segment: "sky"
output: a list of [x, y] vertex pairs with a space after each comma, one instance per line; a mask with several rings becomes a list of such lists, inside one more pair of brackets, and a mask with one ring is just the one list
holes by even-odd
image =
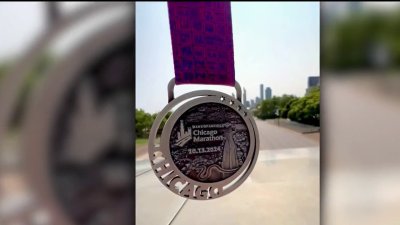
[[35, 2], [16, 3], [6, 2], [0, 2], [0, 26], [2, 29], [0, 36], [0, 60], [7, 60], [19, 54], [31, 44], [33, 40], [37, 38], [44, 28], [45, 16], [42, 4]]
[[[38, 39], [47, 27], [45, 2], [0, 2], [0, 26], [2, 30], [0, 37], [0, 62], [9, 60], [20, 56], [33, 44], [36, 39]], [[67, 15], [80, 7], [91, 4], [88, 2], [59, 2], [62, 15]]]
[[[293, 94], [301, 97], [305, 94], [308, 76], [319, 76], [319, 3], [273, 3], [263, 2], [258, 3], [232, 2], [232, 13], [234, 48], [236, 79], [242, 87], [246, 87], [248, 99], [253, 99], [260, 94], [259, 86], [262, 82], [265, 87], [272, 87], [272, 95]], [[168, 20], [167, 2], [156, 2], [150, 3], [136, 2], [136, 107], [152, 113], [160, 111], [167, 103], [167, 85], [170, 79], [174, 77], [171, 41]], [[0, 7], [0, 27], [7, 28], [7, 32], [3, 32], [0, 36], [0, 61], [15, 57], [23, 53], [35, 39], [39, 37], [46, 27], [44, 4], [36, 2], [29, 3], [1, 2]], [[235, 88], [224, 86], [186, 85], [175, 86], [175, 96], [195, 90], [208, 89], [221, 91], [231, 95]], [[63, 12], [67, 13], [81, 7], [83, 3], [62, 3]]]
[[[319, 76], [319, 53], [320, 49], [319, 28], [319, 3], [274, 3], [262, 2], [258, 3], [232, 2], [231, 4], [233, 31], [235, 67], [235, 77], [239, 84], [247, 90], [248, 100], [260, 95], [260, 83], [264, 84], [264, 87], [271, 87], [273, 95], [292, 94], [298, 96], [303, 96], [307, 87], [307, 76]], [[167, 103], [167, 84], [174, 75], [173, 59], [168, 17], [167, 3], [163, 2], [150, 3], [138, 2], [136, 6], [136, 108], [141, 108], [150, 113], [159, 112]], [[195, 90], [209, 89], [231, 94], [235, 91], [233, 87], [209, 85], [180, 85], [175, 87], [175, 96]]]

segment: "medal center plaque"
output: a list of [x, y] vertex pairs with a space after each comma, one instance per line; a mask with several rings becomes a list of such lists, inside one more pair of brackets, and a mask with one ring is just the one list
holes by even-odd
[[180, 116], [175, 123], [172, 129], [169, 140], [171, 158], [176, 167], [185, 175], [193, 180], [205, 183], [209, 183], [218, 182], [228, 178], [237, 172], [244, 163], [249, 152], [250, 144], [250, 139], [249, 130], [244, 120], [237, 112], [227, 105], [216, 103], [202, 103], [192, 107]]

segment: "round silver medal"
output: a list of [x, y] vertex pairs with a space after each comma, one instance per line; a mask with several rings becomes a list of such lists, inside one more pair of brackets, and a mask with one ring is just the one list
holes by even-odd
[[[185, 94], [174, 99], [173, 95], [174, 79], [169, 83], [169, 103], [158, 115], [152, 126], [149, 138], [149, 155], [152, 168], [159, 180], [169, 189], [180, 196], [192, 199], [204, 200], [213, 199], [227, 194], [239, 187], [250, 174], [257, 160], [259, 145], [258, 131], [251, 113], [241, 103], [241, 90], [239, 84], [235, 86], [237, 93], [238, 99], [217, 91], [196, 91]], [[156, 138], [162, 121], [171, 110], [182, 102], [186, 102], [173, 112], [162, 130], [160, 139]]]

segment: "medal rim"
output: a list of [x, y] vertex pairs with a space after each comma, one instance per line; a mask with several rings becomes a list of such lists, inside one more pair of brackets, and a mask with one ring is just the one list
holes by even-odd
[[[156, 167], [152, 160], [154, 153], [159, 151], [163, 153], [165, 152], [161, 149], [163, 136], [165, 126], [162, 132], [159, 145], [155, 144], [157, 133], [162, 121], [168, 113], [176, 106], [186, 100], [190, 100], [178, 108], [178, 109], [193, 101], [200, 99], [205, 99], [209, 97], [217, 98], [224, 97], [226, 101], [233, 100], [245, 109], [250, 126], [248, 126], [250, 136], [253, 135], [254, 141], [253, 145], [254, 149], [252, 150], [253, 154], [246, 157], [249, 161], [247, 165], [243, 164], [240, 169], [244, 169], [239, 173], [238, 171], [227, 179], [220, 181], [221, 183], [232, 177], [236, 174], [238, 174], [234, 179], [222, 186], [215, 185], [217, 182], [206, 183], [193, 180], [182, 173], [176, 166], [172, 160], [169, 150], [163, 157], [170, 156], [169, 160], [172, 162], [180, 177], [186, 181], [210, 186], [213, 184], [218, 188], [222, 188], [223, 192], [215, 197], [206, 199], [193, 197], [194, 196], [184, 196], [171, 190], [169, 186], [156, 174], [156, 176], [164, 186], [172, 192], [182, 197], [197, 200], [212, 200], [224, 196], [237, 189], [247, 178], [251, 173], [257, 161], [259, 150], [259, 135], [257, 127], [251, 111], [247, 110], [240, 101], [229, 95], [218, 91], [208, 90], [199, 90], [184, 94], [170, 101], [157, 116], [153, 123], [149, 136], [148, 151], [149, 159], [153, 173], [156, 173]], [[236, 109], [231, 107], [235, 111], [242, 116], [242, 118], [246, 123], [246, 120]], [[176, 112], [176, 111], [172, 113], [171, 118]], [[166, 147], [169, 149], [169, 142]], [[221, 101], [217, 102], [221, 104]], [[224, 190], [223, 187], [227, 187]], [[184, 112], [183, 113], [178, 116], [181, 116]], [[168, 123], [169, 119], [166, 124]]]

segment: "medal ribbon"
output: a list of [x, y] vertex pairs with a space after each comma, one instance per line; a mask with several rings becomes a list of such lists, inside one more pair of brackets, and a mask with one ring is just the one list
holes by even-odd
[[182, 84], [207, 84], [233, 86], [235, 85], [234, 57], [233, 44], [232, 23], [230, 2], [168, 2], [169, 19], [172, 43], [173, 54], [175, 75], [175, 81], [177, 85]]

